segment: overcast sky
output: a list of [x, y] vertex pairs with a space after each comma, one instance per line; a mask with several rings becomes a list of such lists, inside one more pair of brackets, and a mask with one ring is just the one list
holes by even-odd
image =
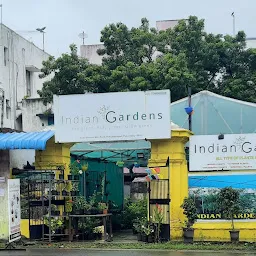
[[3, 23], [26, 38], [32, 41], [41, 48], [42, 46], [42, 38], [39, 33], [31, 32], [37, 28], [46, 26], [45, 47], [46, 51], [53, 55], [58, 56], [62, 53], [68, 51], [68, 47], [71, 43], [75, 43], [79, 46], [82, 41], [78, 36], [83, 30], [88, 36], [85, 43], [90, 44], [100, 43], [100, 32], [105, 25], [111, 23], [122, 22], [130, 27], [139, 25], [141, 17], [147, 17], [150, 21], [151, 25], [154, 26], [157, 20], [178, 19], [186, 18], [191, 15], [195, 15], [201, 18], [205, 19], [206, 29], [207, 32], [226, 34], [232, 34], [232, 19], [231, 14], [234, 10], [236, 17], [236, 29], [245, 31], [248, 37], [256, 37], [256, 0], [152, 0], [85, 0], [0, 0], [3, 5]]

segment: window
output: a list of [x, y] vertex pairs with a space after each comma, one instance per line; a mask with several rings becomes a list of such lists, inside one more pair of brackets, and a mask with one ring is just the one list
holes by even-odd
[[54, 125], [54, 116], [48, 116], [48, 126]]
[[4, 47], [4, 66], [7, 66], [8, 58], [8, 48], [6, 47]]
[[10, 104], [10, 100], [6, 100], [6, 118], [9, 119], [10, 117], [10, 110], [11, 112]]
[[31, 87], [32, 79], [32, 75], [30, 71], [26, 70], [26, 96], [29, 97], [31, 96]]

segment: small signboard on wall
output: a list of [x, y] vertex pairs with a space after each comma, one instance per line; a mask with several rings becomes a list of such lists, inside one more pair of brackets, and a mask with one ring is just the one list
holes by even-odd
[[195, 135], [190, 137], [189, 158], [189, 171], [211, 171], [234, 170], [256, 170], [256, 134], [226, 134], [221, 136], [217, 135]]
[[9, 179], [8, 182], [8, 203], [9, 223], [9, 242], [13, 242], [20, 239], [21, 237], [21, 231], [20, 227], [21, 217], [20, 196], [20, 180], [18, 179]]

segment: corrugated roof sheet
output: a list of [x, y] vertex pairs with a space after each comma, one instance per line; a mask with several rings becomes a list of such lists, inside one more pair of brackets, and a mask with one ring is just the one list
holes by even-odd
[[25, 133], [23, 132], [19, 133], [13, 132], [15, 133], [0, 133], [0, 148], [1, 150], [20, 149], [30, 149], [41, 150], [45, 150], [47, 141], [54, 136], [54, 131], [42, 131], [40, 132], [29, 132]]
[[[225, 134], [256, 133], [256, 119], [254, 118], [256, 115], [256, 104], [230, 98], [226, 97], [207, 91], [202, 91], [192, 96], [192, 105], [194, 109], [194, 113], [192, 116], [192, 130], [195, 135], [212, 135], [221, 133]], [[181, 127], [188, 129], [188, 116], [185, 111], [184, 108], [188, 106], [188, 98], [185, 98], [178, 101], [171, 103], [171, 117], [172, 121]]]

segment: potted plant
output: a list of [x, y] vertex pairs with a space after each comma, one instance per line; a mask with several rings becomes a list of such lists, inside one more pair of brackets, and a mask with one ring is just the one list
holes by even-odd
[[68, 182], [66, 182], [65, 181], [64, 186], [62, 190], [62, 196], [68, 196], [70, 191], [70, 185], [72, 185]]
[[49, 221], [49, 217], [47, 217], [49, 216], [45, 217], [45, 224], [50, 227], [51, 227], [51, 233], [54, 234], [61, 234], [62, 232], [62, 230], [64, 226], [63, 224], [65, 223], [60, 219], [52, 218], [50, 220], [50, 224]]
[[154, 240], [153, 234], [154, 232], [154, 228], [153, 228], [151, 223], [146, 223], [148, 224], [144, 226], [143, 224], [142, 228], [142, 232], [143, 230], [142, 237], [142, 241], [145, 242], [152, 243]]
[[154, 210], [154, 222], [156, 226], [155, 242], [159, 242], [160, 240], [160, 236], [161, 228], [163, 221], [163, 212], [162, 214], [163, 209], [157, 204], [156, 203], [156, 208]]
[[55, 216], [59, 216], [60, 215], [60, 211], [58, 210], [57, 206], [52, 204], [51, 207], [51, 215]]
[[73, 209], [75, 214], [79, 215], [83, 215], [84, 213], [84, 212], [86, 201], [84, 197], [78, 197], [74, 200]]
[[86, 172], [87, 171], [89, 166], [87, 162], [86, 164], [83, 164], [81, 168], [82, 170], [82, 171]]
[[99, 203], [99, 207], [98, 207], [100, 212], [104, 214], [108, 214], [108, 207], [106, 203]]
[[124, 166], [124, 162], [122, 161], [118, 161], [117, 160], [116, 165], [121, 168]]
[[104, 226], [98, 226], [93, 229], [93, 233], [95, 234], [96, 239], [101, 240], [102, 239], [102, 235], [104, 231]]
[[64, 180], [64, 168], [65, 170], [64, 166], [59, 166], [56, 168], [62, 172], [59, 174], [59, 180]]
[[236, 230], [234, 224], [234, 215], [238, 213], [240, 209], [240, 191], [236, 189], [234, 189], [230, 187], [225, 187], [227, 188], [222, 188], [219, 192], [217, 196], [217, 204], [220, 211], [224, 218], [227, 219], [231, 220], [231, 227], [230, 234], [231, 242], [235, 242], [239, 241], [239, 230]]
[[144, 217], [140, 218], [142, 219], [137, 218], [134, 223], [133, 226], [135, 230], [135, 231], [137, 234], [137, 239], [138, 241], [142, 241], [143, 227], [146, 226], [147, 222], [147, 219]]
[[185, 226], [183, 229], [184, 242], [187, 243], [193, 243], [194, 233], [194, 229], [192, 228], [193, 224], [197, 221], [197, 210], [194, 199], [192, 198], [185, 198], [182, 205], [180, 206], [183, 208], [183, 212], [186, 217]]
[[79, 180], [80, 169], [78, 164], [76, 160], [75, 162], [71, 163], [70, 166], [70, 173], [72, 176], [72, 178], [69, 174], [68, 179], [76, 180]]
[[72, 186], [71, 192], [71, 196], [75, 196], [74, 197], [79, 195], [78, 186], [77, 182], [76, 184], [75, 182]]

